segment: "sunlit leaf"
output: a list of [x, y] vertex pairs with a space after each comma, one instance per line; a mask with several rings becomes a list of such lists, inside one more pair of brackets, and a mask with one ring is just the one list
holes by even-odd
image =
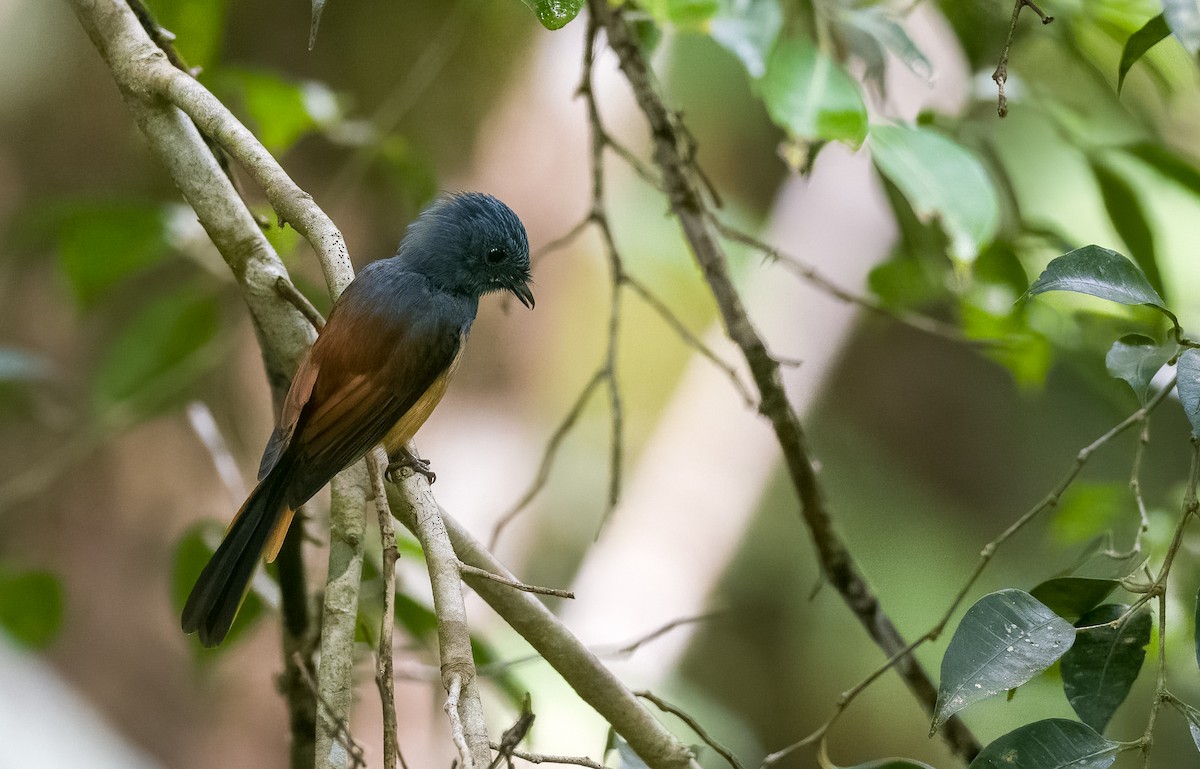
[[1095, 542], [1098, 533], [1109, 529], [1112, 521], [1126, 512], [1132, 498], [1127, 483], [1103, 483], [1076, 481], [1064, 494], [1054, 513], [1052, 526], [1056, 540], [1069, 544], [1087, 541]]
[[[188, 528], [175, 546], [170, 587], [171, 604], [176, 615], [180, 615], [195, 582], [215, 550], [208, 542], [219, 542], [224, 528], [214, 520], [203, 520]], [[243, 635], [263, 614], [265, 603], [252, 588], [245, 597], [227, 636], [220, 646], [207, 650], [201, 645], [197, 636], [193, 636], [195, 650], [200, 654], [210, 654], [230, 647], [232, 642]]]
[[201, 354], [215, 337], [220, 324], [216, 299], [187, 289], [158, 297], [131, 319], [105, 352], [93, 384], [93, 402], [96, 413], [102, 417], [119, 404], [139, 417], [170, 405], [172, 399], [178, 398], [211, 363], [211, 358]]
[[1029, 594], [1019, 590], [1007, 589], [984, 596], [966, 612], [947, 648], [941, 665], [941, 681], [931, 734], [954, 714], [971, 704], [1022, 685], [1051, 665], [1069, 649], [1075, 637], [1075, 628]]
[[774, 45], [782, 24], [783, 14], [778, 0], [721, 0], [719, 12], [712, 18], [709, 29], [711, 37], [719, 44], [733, 53], [742, 63], [751, 77], [755, 79], [763, 77], [766, 71], [767, 58]]
[[1102, 163], [1093, 162], [1091, 167], [1100, 189], [1102, 198], [1110, 220], [1127, 247], [1134, 262], [1140, 266], [1149, 281], [1159, 294], [1163, 294], [1163, 283], [1158, 267], [1154, 236], [1143, 207], [1141, 199], [1125, 179]]
[[1026, 725], [1004, 735], [985, 747], [970, 765], [969, 769], [1106, 769], [1115, 761], [1119, 743], [1108, 740], [1086, 725], [1066, 719], [1047, 719]]
[[89, 306], [120, 281], [160, 261], [167, 253], [165, 220], [161, 208], [155, 204], [129, 201], [91, 201], [70, 210], [57, 224], [59, 264], [82, 306]]
[[938, 220], [949, 238], [951, 254], [961, 262], [971, 262], [995, 236], [999, 223], [999, 201], [993, 184], [982, 164], [969, 150], [932, 129], [894, 125], [880, 125], [872, 128], [870, 143], [875, 164], [904, 194], [917, 214], [925, 221]]
[[1120, 581], [1138, 571], [1146, 561], [1145, 556], [1137, 552], [1115, 553], [1112, 548], [1111, 536], [1105, 535], [1095, 539], [1072, 566], [1057, 576], [1042, 582], [1030, 591], [1033, 596], [1062, 617], [1077, 618], [1102, 603], [1119, 585]]
[[1069, 702], [1081, 721], [1102, 733], [1115, 712], [1127, 696], [1142, 667], [1150, 638], [1152, 623], [1150, 610], [1143, 607], [1115, 627], [1102, 626], [1120, 618], [1130, 608], [1126, 605], [1106, 604], [1083, 615], [1076, 623], [1076, 627], [1101, 626], [1077, 631], [1075, 643], [1060, 661], [1065, 693]]
[[1173, 357], [1179, 347], [1173, 343], [1164, 345], [1144, 336], [1132, 334], [1115, 341], [1106, 355], [1106, 366], [1110, 375], [1127, 382], [1143, 405], [1147, 402], [1151, 383], [1155, 374]]
[[1027, 292], [1027, 297], [1053, 291], [1067, 291], [1089, 295], [1126, 305], [1144, 305], [1153, 307], [1166, 315], [1174, 325], [1179, 326], [1175, 316], [1167, 308], [1164, 301], [1138, 266], [1118, 252], [1096, 245], [1088, 245], [1053, 259]]
[[1159, 42], [1171, 33], [1163, 14], [1159, 14], [1148, 21], [1128, 38], [1123, 50], [1118, 71], [1118, 93], [1122, 90], [1125, 77], [1130, 69], [1142, 56]]
[[1177, 391], [1188, 419], [1192, 427], [1192, 435], [1200, 439], [1200, 350], [1188, 349], [1180, 355], [1176, 365], [1177, 375]]
[[0, 630], [12, 639], [29, 648], [41, 648], [47, 646], [57, 635], [62, 623], [64, 599], [61, 583], [56, 575], [42, 571], [12, 571], [0, 568]]
[[1200, 7], [1197, 0], [1162, 0], [1163, 14], [1170, 29], [1175, 36], [1192, 55], [1196, 55], [1200, 50]]
[[788, 38], [777, 43], [768, 60], [765, 75], [758, 82], [759, 92], [770, 117], [795, 139], [811, 142], [821, 140], [840, 141], [856, 148], [861, 145], [868, 131], [867, 111], [857, 84], [837, 63], [819, 51], [813, 43], [799, 38]]

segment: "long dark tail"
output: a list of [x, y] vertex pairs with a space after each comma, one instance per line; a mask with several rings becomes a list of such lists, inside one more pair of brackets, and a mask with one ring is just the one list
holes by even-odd
[[204, 647], [213, 647], [221, 643], [226, 636], [236, 615], [258, 563], [271, 544], [276, 552], [292, 516], [285, 501], [288, 472], [283, 468], [277, 468], [255, 487], [231, 523], [223, 540], [200, 575], [187, 600], [182, 615], [182, 628], [185, 633], [199, 632], [199, 638]]

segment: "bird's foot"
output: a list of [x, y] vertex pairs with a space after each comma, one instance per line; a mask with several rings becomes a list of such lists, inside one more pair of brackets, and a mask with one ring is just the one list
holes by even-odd
[[407, 468], [424, 476], [431, 485], [436, 481], [436, 473], [431, 470], [429, 461], [417, 457], [403, 447], [395, 457], [389, 457], [390, 461], [384, 476], [392, 483], [399, 483], [401, 479], [399, 472], [403, 469]]

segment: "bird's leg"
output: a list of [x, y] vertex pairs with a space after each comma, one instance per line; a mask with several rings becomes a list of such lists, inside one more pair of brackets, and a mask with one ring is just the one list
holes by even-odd
[[384, 476], [391, 482], [396, 483], [400, 482], [399, 471], [405, 468], [409, 468], [425, 477], [431, 485], [436, 481], [436, 475], [431, 469], [428, 461], [417, 457], [410, 452], [404, 444], [389, 456], [389, 464]]

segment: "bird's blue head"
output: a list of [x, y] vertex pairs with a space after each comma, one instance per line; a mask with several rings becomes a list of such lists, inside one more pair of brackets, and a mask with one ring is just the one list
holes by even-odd
[[534, 307], [534, 299], [528, 284], [531, 278], [528, 242], [524, 226], [512, 210], [496, 198], [482, 193], [468, 192], [442, 196], [430, 206], [410, 225], [397, 254], [412, 269], [426, 276], [430, 281], [444, 290], [477, 298], [492, 291], [509, 290], [528, 308]]

